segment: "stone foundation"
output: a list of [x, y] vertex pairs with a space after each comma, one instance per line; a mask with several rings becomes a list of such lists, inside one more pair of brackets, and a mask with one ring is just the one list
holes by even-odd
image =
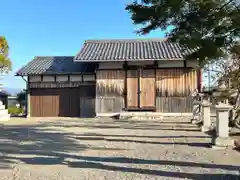
[[5, 104], [4, 106], [1, 100], [0, 102], [0, 121], [6, 121], [10, 120], [10, 114], [9, 116], [8, 111], [9, 110], [5, 109]]

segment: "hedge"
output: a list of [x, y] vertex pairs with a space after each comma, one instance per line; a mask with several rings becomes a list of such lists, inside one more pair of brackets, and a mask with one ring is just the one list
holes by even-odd
[[10, 106], [9, 108], [8, 106], [8, 113], [11, 114], [19, 114], [24, 113], [24, 112], [23, 108], [18, 108], [14, 106]]

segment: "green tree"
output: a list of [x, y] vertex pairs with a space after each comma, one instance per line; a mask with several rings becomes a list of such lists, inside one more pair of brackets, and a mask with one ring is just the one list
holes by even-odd
[[10, 71], [12, 66], [11, 62], [8, 55], [9, 48], [8, 43], [5, 37], [1, 36], [0, 37], [0, 73], [3, 74], [1, 73], [6, 73]]
[[24, 91], [22, 91], [18, 93], [17, 94], [17, 100], [20, 104], [24, 102], [26, 99], [26, 91], [22, 90]]
[[240, 4], [239, 0], [143, 0], [140, 2], [136, 1], [126, 6], [126, 10], [130, 12], [134, 24], [141, 26], [137, 33], [142, 35], [150, 33], [151, 31], [159, 29], [164, 30], [169, 27], [172, 29], [166, 34], [170, 41], [177, 42], [184, 46], [195, 49], [195, 52], [185, 58], [190, 59], [199, 59], [200, 63], [203, 65], [207, 63], [212, 59], [216, 60], [224, 57], [229, 53], [231, 48], [239, 41], [240, 33]]
[[216, 69], [213, 69], [216, 73], [214, 78], [218, 80], [216, 81], [220, 84], [225, 84], [226, 88], [229, 89], [237, 89], [240, 93], [240, 80], [239, 82], [240, 76], [240, 44], [235, 44], [230, 50], [231, 53], [228, 59], [224, 59], [217, 62], [216, 63]]

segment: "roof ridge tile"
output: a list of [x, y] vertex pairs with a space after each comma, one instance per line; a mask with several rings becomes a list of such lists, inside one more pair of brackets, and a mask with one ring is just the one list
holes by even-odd
[[113, 42], [111, 43], [125, 42], [129, 43], [140, 42], [163, 42], [169, 40], [166, 38], [138, 38], [136, 39], [90, 39], [85, 41], [85, 43], [108, 43], [111, 42], [109, 43]]
[[135, 39], [110, 39], [86, 40], [82, 48], [73, 60], [78, 61], [92, 62], [109, 61], [116, 61], [151, 60], [181, 60], [185, 59], [186, 55], [188, 55], [192, 52], [188, 47], [186, 53], [183, 45], [182, 47], [178, 42], [172, 42], [167, 38], [139, 38]]

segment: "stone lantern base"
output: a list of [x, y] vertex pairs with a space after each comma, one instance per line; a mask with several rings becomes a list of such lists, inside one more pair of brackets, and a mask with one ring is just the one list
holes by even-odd
[[0, 102], [0, 121], [6, 121], [10, 120], [10, 114], [9, 116], [8, 111], [9, 110], [5, 109], [5, 104], [4, 106], [1, 100]]
[[229, 137], [217, 137], [213, 139], [213, 144], [214, 144], [213, 148], [221, 148], [234, 147], [234, 140]]
[[220, 104], [215, 106], [216, 110], [217, 117], [216, 126], [216, 137], [214, 137], [213, 142], [214, 145], [213, 148], [222, 148], [233, 147], [234, 145], [234, 140], [229, 137], [228, 117], [228, 113], [232, 108], [233, 107], [227, 104], [220, 103]]

